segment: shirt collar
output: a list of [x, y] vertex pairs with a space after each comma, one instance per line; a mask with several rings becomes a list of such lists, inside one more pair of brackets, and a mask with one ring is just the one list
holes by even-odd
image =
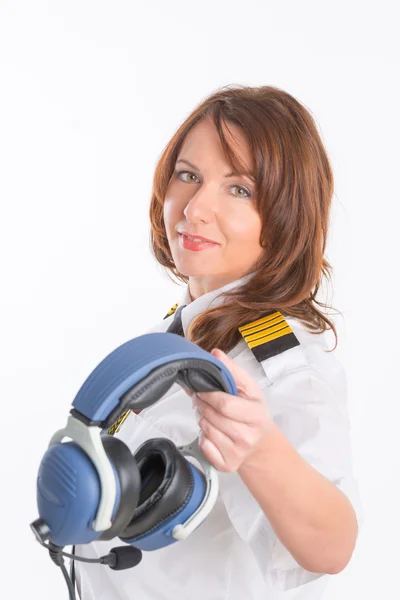
[[188, 328], [194, 317], [209, 308], [217, 306], [224, 302], [224, 298], [219, 297], [221, 294], [231, 289], [239, 286], [243, 284], [251, 278], [254, 274], [250, 274], [229, 283], [222, 287], [207, 293], [192, 301], [190, 296], [188, 283], [185, 287], [178, 305], [178, 307], [182, 305], [186, 305], [181, 312], [182, 325], [185, 337], [186, 337]]

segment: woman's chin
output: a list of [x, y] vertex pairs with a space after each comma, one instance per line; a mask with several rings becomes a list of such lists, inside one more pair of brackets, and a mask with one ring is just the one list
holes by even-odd
[[201, 277], [208, 276], [212, 275], [215, 270], [215, 264], [208, 264], [208, 261], [203, 260], [201, 264], [195, 264], [196, 261], [185, 260], [181, 261], [175, 261], [175, 265], [178, 271], [183, 275], [189, 277]]
[[213, 274], [210, 270], [207, 270], [203, 268], [201, 269], [193, 269], [185, 268], [181, 267], [183, 268], [177, 268], [178, 272], [187, 277], [198, 277], [196, 278], [204, 277], [208, 277]]

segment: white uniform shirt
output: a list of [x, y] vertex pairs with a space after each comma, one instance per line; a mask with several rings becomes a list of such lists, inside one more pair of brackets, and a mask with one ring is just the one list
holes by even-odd
[[[117, 572], [104, 565], [74, 562], [83, 600], [316, 600], [321, 598], [331, 576], [309, 572], [300, 566], [276, 536], [266, 516], [237, 473], [219, 473], [220, 490], [216, 504], [207, 519], [185, 540], [155, 551], [144, 551], [141, 563], [134, 568]], [[356, 483], [352, 474], [349, 422], [346, 404], [346, 384], [343, 370], [334, 355], [324, 351], [332, 347], [332, 336], [327, 334], [311, 334], [295, 317], [286, 319], [301, 344], [259, 363], [243, 338], [228, 354], [254, 378], [264, 393], [270, 415], [302, 457], [337, 486], [350, 498], [360, 520], [361, 510]], [[191, 442], [200, 432], [190, 397], [175, 383], [158, 402], [137, 414], [131, 412], [116, 436], [125, 442], [133, 453], [147, 439], [159, 437], [169, 438], [178, 446]], [[242, 282], [243, 278], [191, 301], [187, 286], [179, 303], [186, 305], [181, 314], [184, 333], [195, 316], [209, 307], [219, 304], [218, 294]], [[113, 547], [125, 545], [118, 537], [112, 540], [76, 546], [75, 554], [87, 557], [101, 557]], [[166, 331], [173, 319], [172, 314], [145, 333]]]

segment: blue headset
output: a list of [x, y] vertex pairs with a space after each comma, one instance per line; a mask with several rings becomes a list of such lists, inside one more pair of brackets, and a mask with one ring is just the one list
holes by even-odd
[[[109, 540], [117, 536], [124, 542], [142, 550], [155, 550], [184, 539], [200, 525], [212, 510], [218, 495], [218, 474], [199, 449], [198, 439], [185, 446], [176, 447], [170, 439], [156, 438], [146, 440], [133, 455], [122, 440], [107, 434], [108, 429], [127, 409], [138, 410], [150, 406], [162, 397], [175, 382], [196, 392], [221, 390], [233, 395], [238, 394], [233, 377], [223, 363], [192, 342], [174, 333], [150, 333], [133, 339], [120, 346], [103, 359], [88, 377], [74, 399], [66, 427], [55, 433], [40, 463], [37, 480], [37, 502], [41, 525], [47, 530], [46, 538], [58, 546], [85, 544], [97, 540]], [[185, 457], [194, 457], [200, 464], [201, 470]]]

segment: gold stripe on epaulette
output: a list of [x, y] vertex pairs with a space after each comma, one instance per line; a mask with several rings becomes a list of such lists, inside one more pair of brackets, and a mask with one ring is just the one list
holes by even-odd
[[164, 320], [173, 314], [174, 314], [178, 307], [179, 303], [176, 303], [168, 312], [165, 316], [163, 320]]
[[121, 429], [122, 425], [129, 415], [131, 409], [127, 409], [129, 410], [124, 411], [117, 420], [113, 424], [108, 431], [108, 435], [113, 435], [118, 432]]
[[256, 357], [259, 362], [300, 344], [281, 312], [275, 311], [257, 320], [238, 328], [242, 336]]

